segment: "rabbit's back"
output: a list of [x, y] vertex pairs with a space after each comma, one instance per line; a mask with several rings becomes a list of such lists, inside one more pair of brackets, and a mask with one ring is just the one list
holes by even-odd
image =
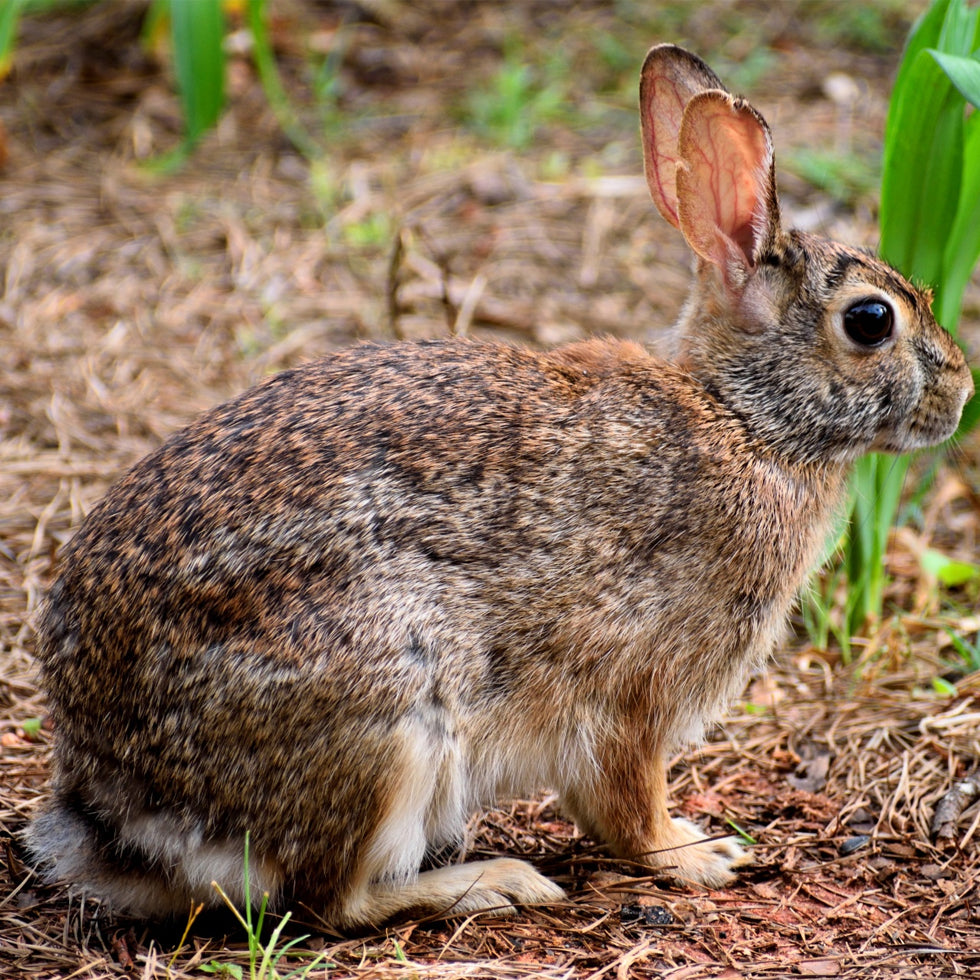
[[[276, 377], [204, 416], [144, 460], [113, 488], [65, 549], [63, 568], [42, 622], [40, 655], [51, 683], [74, 671], [94, 671], [82, 685], [68, 679], [58, 695], [94, 696], [97, 672], [124, 671], [138, 683], [174, 664], [212, 679], [214, 658], [281, 671], [349, 671], [349, 654], [368, 672], [378, 644], [378, 618], [435, 625], [448, 609], [455, 629], [485, 605], [519, 629], [521, 613], [544, 601], [551, 621], [582, 607], [583, 592], [602, 570], [655, 569], [675, 552], [686, 560], [699, 543], [707, 555], [744, 535], [765, 535], [737, 512], [743, 507], [800, 507], [808, 487], [755, 451], [739, 423], [685, 376], [629, 344], [595, 342], [546, 354], [451, 342], [358, 348]], [[768, 480], [771, 499], [758, 499]]]

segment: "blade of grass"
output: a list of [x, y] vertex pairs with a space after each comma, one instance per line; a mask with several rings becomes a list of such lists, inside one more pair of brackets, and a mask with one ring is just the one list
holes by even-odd
[[978, 17], [978, 10], [967, 6], [964, 0], [951, 0], [936, 44], [932, 46], [950, 54], [968, 56], [975, 46]]
[[224, 101], [225, 58], [223, 49], [224, 21], [220, 0], [170, 0], [170, 11], [175, 73], [185, 121], [185, 148], [190, 149], [197, 143], [202, 135], [216, 123]]
[[852, 479], [852, 512], [844, 554], [845, 567], [849, 585], [845, 621], [845, 630], [849, 636], [860, 633], [868, 623], [880, 614], [885, 581], [884, 576], [884, 555], [887, 538], [880, 530], [883, 520], [889, 525], [895, 513], [882, 514], [880, 487], [890, 461], [878, 454], [871, 454], [858, 461]]
[[301, 123], [288, 97], [279, 74], [268, 33], [266, 13], [266, 0], [247, 0], [247, 17], [253, 43], [253, 58], [267, 99], [283, 131], [297, 150], [310, 160], [318, 159], [323, 154]]
[[0, 79], [4, 78], [10, 71], [20, 14], [26, 0], [5, 0], [0, 5]]
[[[953, 438], [954, 442], [971, 432], [980, 422], [980, 396], [975, 394], [964, 408], [958, 428]], [[974, 383], [975, 391], [980, 392], [980, 368], [973, 368], [971, 371]]]
[[908, 90], [908, 76], [918, 53], [927, 48], [935, 48], [939, 43], [945, 21], [951, 2], [959, 2], [959, 0], [937, 0], [926, 9], [913, 25], [905, 46], [893, 86], [886, 121], [885, 133], [896, 132], [897, 117], [899, 110], [899, 95]]

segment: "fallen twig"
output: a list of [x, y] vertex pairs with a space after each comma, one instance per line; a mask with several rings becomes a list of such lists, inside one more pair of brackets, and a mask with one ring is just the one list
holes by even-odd
[[955, 838], [957, 821], [962, 813], [980, 794], [980, 768], [970, 776], [955, 783], [940, 801], [936, 808], [931, 827], [932, 837], [937, 840], [949, 840]]

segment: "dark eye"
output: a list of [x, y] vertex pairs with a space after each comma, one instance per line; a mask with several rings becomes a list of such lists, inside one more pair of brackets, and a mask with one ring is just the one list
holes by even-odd
[[857, 344], [868, 347], [878, 346], [893, 333], [894, 315], [890, 305], [878, 300], [863, 300], [854, 304], [845, 311], [843, 319], [845, 332]]

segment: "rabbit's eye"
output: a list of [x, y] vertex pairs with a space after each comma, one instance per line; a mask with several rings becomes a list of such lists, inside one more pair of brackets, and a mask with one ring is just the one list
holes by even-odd
[[844, 313], [843, 320], [845, 331], [855, 343], [869, 347], [876, 346], [886, 340], [893, 331], [894, 315], [890, 306], [879, 300], [862, 300], [849, 307]]

